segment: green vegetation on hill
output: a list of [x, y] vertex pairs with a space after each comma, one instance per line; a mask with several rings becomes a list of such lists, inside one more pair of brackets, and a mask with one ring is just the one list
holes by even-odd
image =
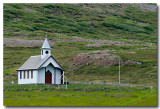
[[[89, 80], [112, 81], [116, 82], [118, 77], [117, 72], [118, 72], [117, 65], [113, 65], [107, 69], [105, 66], [98, 66], [96, 60], [92, 65], [88, 66], [84, 64], [74, 68], [74, 69], [71, 68], [72, 58], [79, 53], [85, 53], [97, 50], [100, 50], [99, 55], [104, 50], [116, 50], [115, 55], [119, 56], [123, 61], [127, 60], [138, 61], [142, 63], [142, 65], [126, 65], [122, 66], [122, 81], [125, 82], [137, 83], [141, 84], [146, 83], [153, 84], [156, 82], [157, 68], [156, 70], [157, 62], [156, 50], [157, 34], [157, 13], [153, 11], [144, 10], [131, 4], [4, 4], [4, 38], [10, 38], [33, 39], [44, 39], [45, 32], [48, 32], [49, 40], [62, 38], [71, 40], [75, 35], [83, 39], [89, 39], [96, 40], [94, 39], [106, 40], [115, 41], [113, 40], [121, 41], [125, 43], [134, 44], [131, 46], [121, 45], [119, 46], [114, 44], [98, 46], [84, 47], [89, 44], [94, 44], [94, 42], [64, 42], [55, 42], [56, 44], [53, 48], [52, 53], [55, 57], [62, 65], [66, 69], [66, 73], [70, 80]], [[4, 74], [14, 78], [16, 80], [15, 70], [19, 67], [32, 55], [39, 55], [40, 53], [39, 46], [33, 47], [10, 47], [4, 46]], [[103, 74], [105, 78], [100, 78]], [[146, 47], [148, 49], [141, 49]], [[133, 54], [128, 52], [135, 52]], [[85, 76], [87, 75], [91, 77]]]
[[[50, 37], [56, 37], [55, 33], [61, 33], [66, 35], [84, 37], [82, 38], [99, 39], [108, 39], [112, 40], [129, 39], [134, 39], [144, 41], [152, 42], [156, 43], [156, 39], [157, 31], [156, 27], [157, 25], [157, 17], [156, 12], [145, 10], [141, 10], [140, 8], [127, 4], [112, 4], [4, 4], [4, 37], [19, 37], [23, 38], [28, 37], [42, 37], [45, 32], [48, 32]], [[113, 9], [115, 11], [109, 11]]]

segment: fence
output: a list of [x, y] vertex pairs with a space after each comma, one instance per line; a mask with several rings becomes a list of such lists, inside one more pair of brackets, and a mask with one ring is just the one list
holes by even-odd
[[[139, 86], [152, 87], [150, 86], [157, 87], [154, 85], [142, 84], [138, 84], [124, 83], [120, 83], [119, 85], [119, 82], [110, 82], [102, 81], [104, 82], [89, 81], [68, 81], [67, 84], [79, 84], [94, 85], [112, 85], [127, 86]], [[11, 82], [4, 82], [4, 86], [9, 88], [10, 87], [21, 87], [25, 88], [29, 87], [32, 88], [33, 86], [34, 89], [42, 87], [40, 88], [57, 88], [55, 86], [47, 84], [36, 84], [38, 85], [34, 84], [24, 84], [18, 85], [17, 81], [16, 83], [15, 81], [12, 85]], [[66, 83], [64, 85], [60, 85], [60, 86], [64, 86]]]

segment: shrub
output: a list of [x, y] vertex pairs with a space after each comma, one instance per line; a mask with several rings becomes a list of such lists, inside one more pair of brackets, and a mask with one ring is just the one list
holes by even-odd
[[23, 5], [22, 7], [22, 4], [12, 3], [13, 4], [8, 4], [11, 6], [17, 9], [22, 9]]
[[46, 4], [42, 6], [45, 8], [51, 9], [56, 7], [59, 8], [59, 6], [56, 6], [52, 4]]

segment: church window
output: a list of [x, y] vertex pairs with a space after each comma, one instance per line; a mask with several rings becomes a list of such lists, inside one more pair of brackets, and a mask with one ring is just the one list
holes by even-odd
[[46, 55], [47, 54], [50, 52], [46, 51]]
[[42, 51], [42, 56], [43, 54], [43, 49]]
[[29, 80], [29, 71], [27, 71], [27, 77]]
[[25, 70], [24, 72], [24, 80], [25, 78]]
[[20, 79], [22, 79], [22, 71], [20, 71]]
[[33, 78], [33, 70], [31, 70], [31, 78]]

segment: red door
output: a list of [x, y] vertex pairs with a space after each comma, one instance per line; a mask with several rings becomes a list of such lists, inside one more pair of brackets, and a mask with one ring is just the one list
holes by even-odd
[[52, 73], [48, 70], [45, 74], [45, 83], [48, 84], [52, 84]]

